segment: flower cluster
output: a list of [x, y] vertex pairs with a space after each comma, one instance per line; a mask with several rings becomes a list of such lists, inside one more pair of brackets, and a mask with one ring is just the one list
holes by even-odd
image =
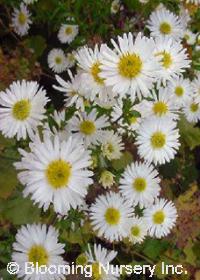
[[[13, 165], [18, 171], [18, 178], [23, 187], [23, 197], [29, 196], [34, 203], [45, 212], [52, 207], [58, 218], [67, 218], [68, 212], [72, 209], [83, 212], [85, 221], [89, 220], [94, 236], [111, 243], [128, 241], [132, 243], [142, 243], [146, 237], [161, 238], [169, 234], [176, 223], [177, 211], [174, 203], [161, 196], [161, 178], [158, 168], [174, 159], [180, 147], [180, 136], [178, 124], [183, 115], [190, 122], [195, 123], [200, 120], [200, 75], [195, 73], [192, 80], [188, 78], [187, 74], [191, 66], [191, 60], [185, 44], [198, 46], [196, 34], [189, 30], [190, 19], [186, 20], [184, 13], [176, 15], [161, 4], [150, 16], [146, 23], [147, 35], [140, 32], [136, 34], [129, 32], [94, 47], [84, 45], [74, 52], [72, 62], [62, 49], [54, 49], [49, 52], [47, 62], [52, 71], [58, 74], [67, 70], [68, 81], [56, 74], [53, 88], [65, 95], [64, 109], [50, 114], [47, 110], [49, 99], [45, 90], [36, 82], [23, 80], [14, 82], [4, 91], [0, 93], [0, 130], [5, 137], [10, 138], [16, 137], [18, 141], [26, 140], [28, 144], [27, 148], [19, 147], [20, 160]], [[17, 233], [13, 256], [13, 260], [21, 264], [28, 260], [39, 265], [61, 264], [65, 261], [60, 255], [64, 253], [64, 245], [58, 242], [58, 232], [51, 226], [36, 224], [22, 227]], [[93, 279], [115, 279], [112, 275], [106, 278], [98, 274], [99, 263], [111, 262], [118, 253], [114, 251], [109, 252], [95, 243], [93, 253], [90, 247], [78, 260], [93, 264]], [[21, 36], [26, 35], [31, 23], [30, 14], [25, 4], [21, 4], [20, 10], [15, 10], [13, 16], [14, 30]], [[62, 23], [57, 36], [62, 44], [70, 44], [78, 34], [80, 28], [75, 24]], [[122, 160], [125, 153], [130, 150], [135, 159], [124, 167], [115, 170], [113, 163]], [[114, 15], [120, 7], [120, 1], [114, 1], [111, 11]], [[25, 271], [19, 270], [19, 277], [24, 276]], [[93, 192], [93, 201], [87, 199]], [[58, 275], [53, 278], [49, 275], [49, 279], [59, 279]], [[23, 1], [29, 4], [35, 1]], [[189, 1], [198, 4], [200, 1]], [[30, 279], [36, 279], [34, 274]], [[69, 70], [73, 66], [73, 71]]]

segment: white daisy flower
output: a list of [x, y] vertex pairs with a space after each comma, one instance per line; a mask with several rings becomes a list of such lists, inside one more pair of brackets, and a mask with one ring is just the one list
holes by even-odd
[[179, 108], [181, 107], [190, 100], [190, 97], [193, 93], [193, 91], [191, 83], [189, 79], [185, 79], [181, 76], [178, 77], [173, 79], [172, 79], [167, 83], [167, 87], [169, 92], [173, 97], [173, 101]]
[[127, 200], [129, 199], [134, 206], [138, 205], [142, 208], [147, 206], [153, 203], [155, 198], [157, 198], [160, 192], [160, 188], [159, 184], [160, 182], [160, 178], [158, 177], [158, 173], [154, 168], [152, 165], [145, 163], [141, 163], [135, 162], [128, 166], [125, 170], [120, 179], [119, 186], [120, 191], [123, 196], [125, 196]]
[[120, 8], [120, 0], [113, 0], [111, 4], [111, 14], [115, 14], [119, 12]]
[[31, 138], [39, 125], [41, 125], [42, 121], [45, 117], [45, 106], [49, 100], [46, 96], [46, 92], [43, 88], [39, 88], [39, 84], [33, 81], [29, 82], [23, 80], [21, 81], [13, 82], [8, 89], [5, 90], [5, 92], [0, 92], [0, 130], [5, 137], [11, 138], [16, 136], [18, 141], [20, 139], [26, 139], [27, 135]]
[[95, 202], [90, 209], [90, 213], [91, 223], [93, 228], [97, 233], [99, 237], [104, 237], [110, 241], [110, 242], [123, 240], [121, 238], [127, 237], [129, 229], [130, 220], [133, 215], [133, 209], [131, 205], [130, 201], [124, 200], [126, 199], [118, 194], [118, 193], [110, 192], [105, 195], [102, 195], [97, 198]]
[[115, 176], [114, 174], [107, 170], [105, 170], [101, 173], [99, 183], [102, 184], [103, 187], [106, 188], [110, 188], [115, 182], [114, 178]]
[[84, 111], [85, 107], [84, 100], [85, 102], [85, 94], [83, 90], [82, 89], [81, 82], [82, 82], [79, 74], [78, 74], [73, 77], [72, 73], [69, 69], [68, 71], [68, 74], [70, 78], [71, 81], [67, 81], [67, 82], [57, 75], [55, 77], [60, 86], [53, 85], [54, 88], [59, 91], [65, 93], [65, 106], [68, 107], [75, 105], [75, 106], [77, 109], [81, 109], [81, 111]]
[[200, 103], [195, 100], [194, 98], [190, 98], [190, 100], [186, 103], [185, 104], [183, 107], [183, 112], [187, 120], [192, 123], [197, 123], [200, 119]]
[[59, 30], [58, 35], [58, 39], [59, 39], [61, 43], [68, 43], [68, 44], [72, 42], [75, 38], [77, 35], [79, 31], [79, 29], [78, 25], [64, 24], [62, 24]]
[[87, 169], [91, 164], [89, 153], [77, 139], [70, 137], [67, 141], [62, 141], [56, 136], [50, 138], [48, 134], [46, 134], [42, 142], [38, 137], [34, 142], [30, 144], [30, 152], [20, 149], [19, 152], [21, 153], [22, 157], [21, 161], [14, 164], [17, 170], [23, 170], [19, 173], [18, 177], [20, 181], [25, 187], [23, 194], [25, 197], [31, 194], [31, 199], [46, 211], [52, 202], [56, 213], [65, 214], [71, 207], [75, 209], [78, 206], [82, 204], [83, 199], [87, 193], [87, 187], [93, 182], [90, 177], [94, 174]]
[[183, 48], [182, 44], [180, 42], [176, 42], [169, 38], [159, 39], [158, 37], [155, 42], [155, 46], [154, 53], [155, 57], [160, 61], [161, 68], [162, 68], [160, 72], [160, 81], [161, 81], [165, 84], [167, 80], [180, 76], [180, 74], [186, 71], [186, 68], [189, 68], [191, 62], [188, 58], [187, 50]]
[[101, 150], [104, 157], [105, 157], [109, 160], [119, 159], [120, 158], [122, 154], [121, 151], [122, 151], [124, 147], [121, 136], [120, 136], [116, 133], [113, 132], [115, 131], [110, 131], [106, 130], [103, 137], [101, 146]]
[[37, 275], [36, 270], [31, 274], [26, 274], [25, 263], [30, 262], [34, 264], [35, 268], [38, 263], [38, 267], [43, 266], [49, 267], [53, 265], [64, 265], [65, 263], [61, 255], [64, 253], [64, 244], [58, 243], [58, 231], [52, 226], [47, 227], [46, 225], [36, 224], [29, 225], [23, 226], [17, 231], [16, 237], [16, 242], [13, 243], [13, 247], [12, 260], [18, 264], [20, 268], [17, 275], [19, 278], [23, 277], [28, 280], [28, 279], [32, 280], [39, 279], [37, 280], [46, 279], [52, 280], [55, 279], [63, 279], [63, 275], [58, 273], [54, 274], [46, 273]]
[[67, 62], [65, 54], [63, 50], [61, 49], [53, 49], [49, 52], [48, 57], [48, 65], [50, 69], [56, 73], [60, 73], [65, 71], [67, 68]]
[[144, 100], [140, 103], [136, 105], [135, 106], [136, 110], [141, 114], [143, 118], [147, 118], [153, 116], [154, 116], [158, 118], [164, 117], [168, 117], [175, 120], [178, 119], [178, 109], [172, 97], [173, 96], [169, 94], [168, 88], [164, 88], [160, 87], [160, 88], [157, 95], [156, 92], [152, 91], [152, 96], [153, 100], [152, 101], [148, 100]]
[[132, 33], [128, 33], [123, 35], [123, 37], [118, 36], [118, 44], [113, 40], [111, 40], [115, 50], [111, 50], [109, 47], [105, 46], [102, 51], [102, 57], [103, 55], [102, 64], [100, 67], [102, 71], [100, 75], [105, 81], [106, 86], [112, 86], [114, 92], [119, 93], [121, 97], [122, 97], [128, 94], [133, 101], [135, 100], [136, 94], [140, 99], [143, 95], [145, 97], [149, 95], [149, 92], [152, 87], [159, 68], [158, 64], [153, 54], [154, 46], [153, 39], [149, 39], [143, 36], [139, 33], [134, 41]]
[[173, 203], [164, 199], [158, 199], [155, 203], [155, 204], [144, 210], [144, 220], [148, 226], [149, 228], [149, 235], [152, 237], [160, 238], [169, 234], [171, 230], [174, 226], [176, 222], [177, 216], [177, 211]]
[[90, 48], [86, 47], [86, 46], [77, 51], [76, 58], [78, 65], [81, 69], [82, 70], [82, 74], [81, 76], [84, 84], [84, 88], [86, 88], [88, 92], [89, 99], [93, 101], [96, 97], [101, 102], [106, 102], [113, 99], [114, 97], [113, 93], [111, 88], [105, 86], [104, 78], [103, 80], [100, 76], [101, 68], [101, 60], [102, 58], [101, 53], [105, 46], [106, 45], [100, 45], [100, 50], [96, 44], [94, 50]]
[[117, 252], [113, 250], [112, 251], [108, 251], [107, 249], [102, 247], [99, 243], [99, 245], [94, 244], [94, 248], [92, 252], [90, 245], [88, 245], [88, 250], [85, 254], [87, 258], [89, 264], [92, 264], [92, 279], [99, 280], [115, 280], [119, 278], [110, 272], [109, 270], [107, 274], [103, 269], [101, 269], [100, 265], [107, 266], [107, 264], [110, 264], [116, 256], [117, 254]]
[[185, 27], [179, 17], [177, 16], [173, 13], [168, 10], [163, 6], [163, 7], [152, 12], [149, 19], [147, 23], [147, 27], [148, 27], [151, 33], [151, 36], [157, 38], [172, 38], [177, 41], [179, 41], [183, 36], [183, 34]]
[[196, 41], [196, 36], [195, 35], [191, 30], [187, 29], [184, 33], [184, 38], [186, 41], [188, 45], [194, 45]]
[[200, 74], [198, 74], [196, 78], [192, 81], [192, 87], [194, 92], [194, 96], [197, 103], [198, 102], [199, 104], [200, 100]]
[[144, 159], [149, 162], [153, 162], [155, 164], [163, 164], [166, 162], [168, 162], [174, 158], [177, 151], [180, 145], [179, 140], [178, 142], [179, 134], [178, 129], [176, 129], [176, 123], [169, 118], [158, 118], [152, 117], [143, 121], [138, 130], [138, 134], [136, 139], [136, 143], [138, 146], [138, 151], [140, 156]]
[[131, 220], [130, 224], [129, 239], [133, 244], [137, 244], [135, 243], [141, 244], [144, 240], [147, 235], [147, 231], [148, 229], [147, 225], [144, 220], [143, 218], [133, 217]]
[[97, 117], [97, 113], [95, 109], [94, 109], [88, 114], [85, 112], [75, 115], [70, 119], [69, 124], [70, 128], [73, 133], [75, 133], [76, 137], [85, 143], [86, 147], [90, 145], [97, 145], [102, 142], [103, 138], [103, 129], [109, 126], [108, 120], [106, 116]]
[[31, 18], [30, 20], [31, 15], [28, 9], [24, 3], [21, 3], [20, 5], [20, 9], [15, 8], [13, 13], [12, 16], [12, 25], [15, 31], [18, 35], [23, 36], [27, 34], [30, 27], [31, 22], [32, 24]]

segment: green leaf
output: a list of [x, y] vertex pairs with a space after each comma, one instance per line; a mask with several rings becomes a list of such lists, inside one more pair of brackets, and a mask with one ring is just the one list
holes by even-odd
[[12, 160], [5, 158], [4, 158], [0, 156], [0, 168], [1, 172], [0, 181], [0, 198], [4, 198], [5, 199], [9, 197], [10, 196], [17, 185], [18, 182], [17, 177], [16, 171], [14, 167], [13, 168]]
[[114, 160], [112, 161], [112, 165], [115, 170], [120, 170], [126, 168], [126, 166], [132, 162], [133, 161], [133, 157], [131, 153], [126, 151], [126, 152], [123, 153], [120, 159], [116, 160]]
[[181, 118], [179, 122], [179, 124], [180, 134], [182, 139], [190, 148], [192, 151], [196, 146], [200, 145], [200, 128], [196, 127], [187, 121], [186, 119], [182, 118]]
[[45, 39], [41, 36], [39, 35], [35, 35], [37, 36], [31, 36], [27, 39], [25, 40], [25, 44], [27, 48], [33, 49], [36, 56], [36, 57], [40, 57], [47, 46]]
[[2, 200], [0, 200], [0, 213], [3, 218], [7, 220], [8, 220], [15, 225], [19, 225], [24, 224], [38, 222], [40, 219], [40, 214], [41, 210], [36, 206], [35, 207], [30, 199], [21, 197], [21, 193], [19, 193], [19, 198], [18, 196], [6, 201]]
[[168, 249], [169, 243], [167, 241], [163, 240], [151, 239], [147, 239], [144, 244], [144, 247], [142, 252], [151, 259], [155, 260], [164, 252]]
[[191, 263], [189, 264], [194, 265], [196, 261], [196, 256], [193, 250], [193, 245], [192, 241], [189, 241], [185, 247], [184, 250], [183, 250], [186, 256], [186, 262]]

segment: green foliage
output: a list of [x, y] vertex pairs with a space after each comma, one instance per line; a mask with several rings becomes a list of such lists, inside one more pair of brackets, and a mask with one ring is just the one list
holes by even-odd
[[182, 118], [179, 123], [180, 134], [183, 141], [188, 147], [192, 150], [199, 145], [200, 145], [200, 128], [196, 127], [188, 122], [184, 119]]
[[23, 198], [19, 192], [16, 192], [16, 194], [8, 200], [0, 200], [0, 218], [10, 221], [12, 224], [16, 225], [20, 225], [30, 223], [39, 222], [40, 220], [40, 216], [41, 210], [36, 206], [34, 206], [31, 200], [27, 198]]

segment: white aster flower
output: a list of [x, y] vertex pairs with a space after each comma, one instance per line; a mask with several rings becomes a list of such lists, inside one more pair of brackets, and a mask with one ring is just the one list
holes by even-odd
[[21, 162], [14, 163], [17, 170], [23, 170], [19, 173], [18, 177], [20, 181], [25, 187], [23, 193], [25, 197], [31, 194], [31, 199], [46, 211], [52, 202], [56, 213], [65, 214], [71, 207], [75, 209], [78, 206], [82, 204], [83, 200], [87, 193], [87, 188], [92, 182], [91, 176], [94, 174], [87, 169], [91, 164], [89, 153], [77, 139], [71, 137], [65, 141], [61, 141], [57, 136], [51, 137], [47, 133], [42, 142], [38, 137], [30, 146], [30, 152], [26, 152], [25, 150], [19, 150], [22, 156]]
[[101, 173], [99, 183], [101, 183], [104, 188], [109, 188], [115, 183], [114, 176], [115, 178], [114, 174], [107, 170], [105, 170]]
[[154, 168], [152, 165], [145, 163], [141, 163], [135, 162], [128, 166], [125, 170], [120, 179], [119, 186], [119, 187], [121, 194], [131, 201], [133, 205], [138, 205], [138, 203], [141, 208], [148, 206], [153, 203], [155, 198], [157, 198], [160, 192], [160, 188], [159, 184], [160, 182], [160, 178], [158, 177], [158, 173]]
[[59, 39], [61, 43], [68, 43], [68, 44], [72, 42], [75, 38], [77, 35], [79, 31], [78, 25], [64, 24], [62, 24], [59, 30], [58, 35], [58, 39]]
[[53, 49], [49, 52], [48, 57], [48, 65], [50, 69], [56, 73], [60, 73], [66, 70], [67, 68], [67, 63], [65, 54], [63, 50], [61, 49]]
[[23, 80], [21, 81], [13, 82], [8, 89], [5, 90], [5, 92], [0, 92], [0, 130], [5, 137], [11, 138], [15, 136], [17, 137], [17, 140], [21, 139], [26, 139], [27, 135], [31, 138], [39, 125], [43, 122], [41, 122], [45, 117], [45, 106], [49, 100], [46, 96], [46, 91], [39, 87], [38, 83], [33, 81], [29, 82]]
[[168, 117], [175, 120], [178, 119], [178, 110], [176, 105], [174, 102], [173, 96], [169, 93], [168, 88], [164, 88], [160, 87], [160, 88], [157, 95], [153, 90], [152, 95], [152, 99], [154, 100], [144, 100], [140, 103], [136, 105], [135, 106], [136, 110], [140, 113], [143, 118], [147, 118], [153, 116], [154, 116], [158, 118], [164, 117]]
[[101, 268], [102, 264], [103, 266], [107, 266], [107, 264], [110, 264], [116, 256], [117, 254], [117, 252], [113, 250], [112, 251], [108, 251], [107, 249], [102, 247], [99, 243], [99, 245], [94, 244], [94, 248], [92, 252], [90, 245], [88, 245], [88, 250], [85, 254], [87, 258], [88, 262], [88, 264], [91, 264], [92, 266], [92, 279], [99, 280], [115, 280], [119, 278], [117, 277], [109, 271], [106, 274], [105, 271]]
[[194, 96], [197, 103], [198, 102], [199, 104], [200, 100], [200, 74], [198, 74], [196, 78], [192, 81], [192, 87], [194, 92]]
[[132, 33], [128, 33], [123, 35], [123, 37], [118, 36], [118, 44], [113, 40], [111, 40], [115, 50], [113, 50], [106, 46], [103, 48], [102, 53], [103, 58], [102, 60], [102, 64], [100, 67], [102, 71], [100, 75], [105, 81], [106, 86], [112, 86], [114, 92], [118, 93], [122, 97], [129, 94], [133, 102], [137, 95], [139, 98], [148, 96], [149, 92], [153, 85], [157, 76], [157, 72], [159, 68], [158, 64], [153, 54], [154, 46], [153, 39], [149, 39], [143, 36], [139, 33], [134, 41]]
[[146, 222], [143, 218], [133, 217], [130, 222], [130, 225], [129, 236], [128, 236], [130, 241], [134, 244], [138, 243], [138, 244], [142, 243], [147, 235], [148, 226], [147, 226]]
[[15, 31], [18, 35], [23, 36], [27, 34], [30, 27], [31, 22], [32, 24], [31, 18], [30, 20], [31, 15], [25, 4], [23, 3], [20, 4], [20, 9], [15, 8], [13, 13], [12, 16], [12, 26], [13, 26]]
[[172, 79], [167, 83], [167, 87], [169, 92], [169, 94], [171, 94], [173, 98], [173, 102], [180, 108], [190, 100], [190, 95], [191, 97], [193, 93], [193, 89], [191, 83], [189, 79], [185, 79], [181, 76], [178, 77], [173, 79]]
[[200, 119], [200, 103], [195, 100], [194, 98], [190, 98], [190, 100], [186, 103], [185, 104], [183, 107], [183, 112], [187, 120], [192, 123], [197, 123]]
[[133, 215], [133, 209], [131, 205], [130, 201], [128, 201], [118, 193], [110, 192], [105, 195], [102, 195], [97, 198], [95, 202], [90, 209], [90, 214], [91, 223], [93, 228], [97, 233], [99, 237], [104, 237], [110, 241], [110, 242], [123, 240], [121, 238], [127, 237], [129, 228], [130, 220]]
[[103, 137], [101, 147], [101, 149], [103, 156], [110, 160], [118, 159], [120, 158], [122, 153], [120, 152], [122, 151], [124, 147], [121, 136], [120, 136], [116, 133], [113, 132], [115, 131], [110, 131], [106, 130]]
[[149, 19], [147, 23], [147, 27], [148, 27], [151, 33], [151, 36], [157, 38], [172, 38], [175, 40], [179, 41], [183, 36], [183, 34], [185, 27], [182, 23], [181, 19], [177, 16], [168, 10], [163, 6], [163, 7], [152, 12]]
[[155, 40], [155, 45], [154, 54], [160, 62], [161, 68], [162, 68], [160, 72], [160, 79], [164, 84], [169, 80], [176, 77], [180, 76], [181, 74], [187, 70], [185, 69], [190, 67], [190, 62], [191, 62], [188, 58], [187, 50], [183, 48], [182, 44], [180, 42], [176, 42], [169, 38], [159, 39], [159, 38]]
[[115, 14], [119, 12], [120, 8], [120, 0], [113, 0], [111, 4], [111, 14]]
[[47, 227], [46, 225], [36, 224], [28, 225], [21, 227], [18, 231], [16, 237], [16, 242], [13, 243], [13, 247], [12, 260], [18, 264], [20, 268], [18, 274], [19, 278], [25, 277], [23, 278], [29, 280], [36, 280], [34, 279], [42, 280], [42, 279], [46, 280], [63, 279], [63, 275], [58, 273], [54, 274], [47, 273], [38, 275], [36, 271], [31, 274], [26, 274], [25, 263], [30, 262], [34, 264], [34, 267], [39, 266], [47, 266], [47, 268], [53, 265], [64, 265], [65, 263], [61, 255], [64, 253], [64, 244], [58, 243], [58, 231], [51, 226]]
[[186, 41], [188, 45], [194, 45], [196, 41], [196, 36], [195, 35], [191, 30], [187, 29], [184, 33], [184, 38]]
[[113, 99], [114, 97], [113, 93], [111, 88], [106, 86], [105, 85], [104, 78], [103, 80], [100, 76], [101, 72], [101, 61], [102, 57], [101, 55], [103, 48], [104, 50], [105, 45], [100, 45], [100, 50], [96, 44], [94, 50], [90, 48], [86, 47], [86, 46], [77, 51], [76, 58], [79, 67], [81, 68], [82, 72], [81, 77], [84, 84], [84, 88], [86, 88], [88, 92], [88, 95], [89, 99], [93, 101], [96, 97], [100, 102], [106, 102]]
[[171, 230], [174, 226], [176, 222], [177, 216], [177, 211], [173, 203], [164, 199], [160, 199], [156, 200], [155, 204], [144, 210], [144, 220], [148, 226], [149, 228], [149, 235], [152, 237], [160, 238], [169, 234]]
[[170, 118], [158, 118], [152, 117], [143, 121], [138, 130], [138, 134], [136, 139], [136, 143], [138, 146], [138, 151], [140, 156], [144, 159], [149, 162], [153, 162], [155, 164], [163, 164], [166, 162], [168, 162], [174, 158], [177, 151], [180, 145], [179, 140], [178, 142], [179, 134], [178, 129], [176, 129], [176, 122], [171, 120]]
[[85, 108], [84, 100], [85, 102], [85, 94], [82, 88], [81, 84], [82, 82], [79, 74], [78, 74], [73, 77], [72, 73], [69, 69], [68, 72], [68, 74], [70, 78], [70, 81], [65, 81], [60, 77], [57, 74], [55, 77], [60, 86], [53, 85], [54, 88], [59, 91], [65, 93], [65, 106], [68, 107], [75, 105], [76, 109], [81, 109], [83, 112]]
[[109, 124], [106, 117], [105, 116], [97, 117], [97, 113], [95, 109], [94, 109], [88, 114], [84, 112], [83, 112], [72, 117], [69, 122], [69, 125], [72, 132], [75, 133], [76, 137], [85, 143], [86, 146], [93, 145], [97, 145], [102, 142], [103, 138], [103, 129], [109, 126]]

